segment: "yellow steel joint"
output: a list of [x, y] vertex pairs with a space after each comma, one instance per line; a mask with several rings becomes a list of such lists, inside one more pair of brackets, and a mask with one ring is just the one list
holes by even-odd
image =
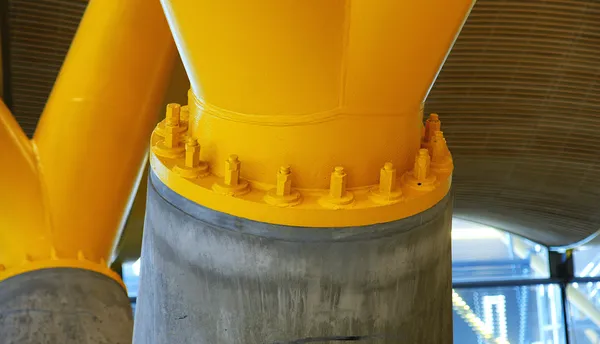
[[2, 130], [0, 134], [2, 166], [14, 166], [0, 174], [2, 209], [0, 231], [0, 281], [23, 272], [47, 268], [64, 267], [82, 268], [102, 273], [122, 284], [121, 278], [108, 267], [115, 241], [121, 229], [146, 156], [148, 139], [157, 119], [159, 105], [173, 64], [174, 45], [159, 2], [139, 0], [91, 0], [89, 4], [44, 111], [32, 141], [27, 140], [7, 109], [1, 108]]
[[169, 119], [159, 123], [152, 136], [151, 168], [159, 179], [178, 194], [211, 209], [254, 220], [277, 224], [315, 227], [364, 225], [392, 221], [424, 211], [440, 201], [449, 192], [453, 166], [437, 114], [432, 114], [423, 127], [423, 102], [474, 1], [458, 0], [451, 3], [441, 0], [411, 1], [310, 0], [294, 2], [271, 0], [244, 1], [164, 0], [162, 4], [190, 79], [191, 89], [188, 93], [188, 120], [172, 130], [182, 144], [191, 138], [201, 146], [199, 159], [209, 171], [198, 176], [181, 174], [179, 166], [186, 162], [183, 145], [165, 146]]

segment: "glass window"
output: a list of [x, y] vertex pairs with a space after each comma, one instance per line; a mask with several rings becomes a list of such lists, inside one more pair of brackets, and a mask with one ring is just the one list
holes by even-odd
[[454, 218], [452, 233], [452, 250], [453, 282], [484, 281], [495, 280], [545, 278], [549, 278], [548, 257], [548, 249], [518, 236], [481, 224]]
[[562, 313], [560, 288], [556, 285], [522, 286], [473, 288], [454, 289], [452, 300], [454, 312], [454, 343], [465, 344], [495, 343], [500, 344], [558, 344], [565, 343], [565, 333]]
[[600, 276], [600, 245], [596, 242], [593, 244], [589, 244], [578, 248], [574, 251], [573, 258], [575, 276], [580, 277], [595, 277]]
[[122, 275], [123, 281], [127, 288], [128, 296], [131, 298], [136, 298], [138, 294], [139, 287], [141, 262], [139, 258], [138, 260], [134, 261], [129, 261], [122, 264]]
[[586, 282], [584, 283], [573, 283], [567, 287], [568, 312], [569, 316], [569, 334], [572, 343], [583, 344], [600, 344], [600, 282]]

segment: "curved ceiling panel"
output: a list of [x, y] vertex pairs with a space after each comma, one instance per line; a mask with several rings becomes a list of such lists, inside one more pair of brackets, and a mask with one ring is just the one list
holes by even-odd
[[426, 112], [440, 112], [444, 130], [453, 153], [456, 167], [454, 178], [457, 215], [509, 230], [550, 246], [560, 246], [576, 243], [595, 233], [600, 227], [600, 66], [600, 1], [564, 1], [478, 0], [427, 100]]

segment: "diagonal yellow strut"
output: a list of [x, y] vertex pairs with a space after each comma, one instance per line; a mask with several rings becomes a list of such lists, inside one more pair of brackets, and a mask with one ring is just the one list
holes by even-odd
[[80, 267], [98, 271], [118, 279], [107, 267], [114, 241], [122, 225], [132, 190], [139, 175], [151, 131], [155, 123], [173, 62], [174, 44], [158, 1], [132, 0], [91, 0], [42, 116], [33, 140], [29, 142], [5, 106], [0, 107], [0, 280], [27, 271], [49, 267], [64, 266]]
[[43, 203], [43, 195], [40, 184], [36, 159], [31, 144], [22, 130], [2, 101], [0, 101], [0, 277], [8, 268], [20, 265], [29, 259], [46, 259], [50, 253], [51, 241], [49, 218]]

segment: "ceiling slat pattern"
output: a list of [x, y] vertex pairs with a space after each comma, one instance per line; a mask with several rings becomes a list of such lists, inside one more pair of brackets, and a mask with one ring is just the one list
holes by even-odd
[[27, 135], [32, 136], [47, 99], [87, 4], [87, 1], [77, 0], [8, 0], [8, 26], [9, 30], [8, 53], [10, 68], [10, 78], [8, 87], [11, 91], [13, 113]]
[[440, 112], [444, 131], [455, 159], [454, 185], [456, 214], [513, 231], [548, 245], [557, 246], [575, 243], [595, 233], [600, 226], [600, 1], [546, 0], [542, 1], [504, 0], [478, 0], [427, 100], [426, 112]]

